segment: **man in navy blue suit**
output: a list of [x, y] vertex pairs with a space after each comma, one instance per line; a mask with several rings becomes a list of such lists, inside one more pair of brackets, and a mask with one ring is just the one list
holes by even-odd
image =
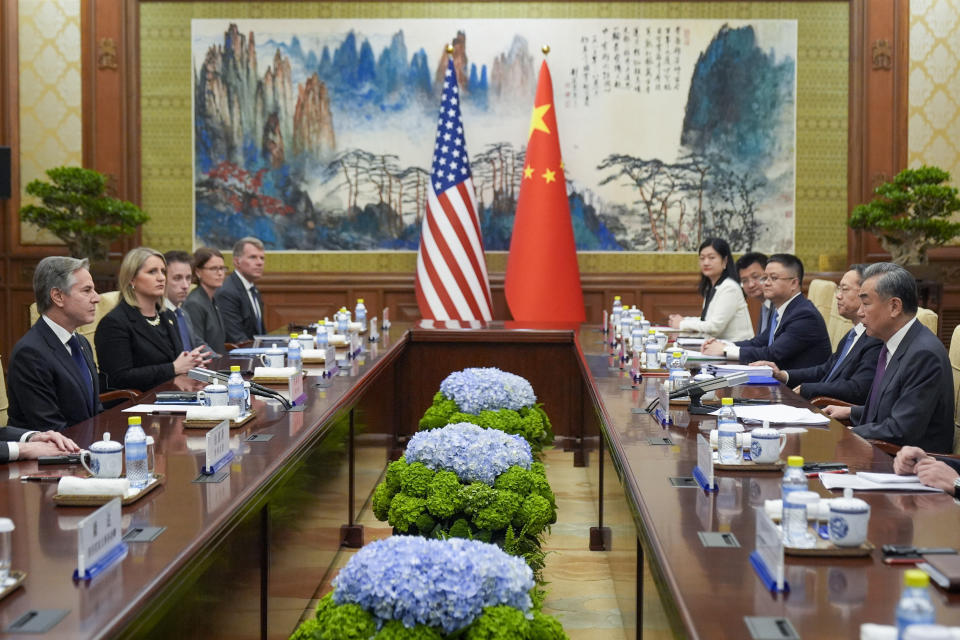
[[774, 254], [768, 258], [764, 273], [763, 287], [764, 297], [771, 302], [770, 322], [763, 332], [749, 340], [739, 341], [732, 344], [714, 339], [708, 339], [703, 343], [702, 352], [707, 355], [721, 355], [744, 364], [761, 360], [773, 362], [781, 369], [788, 369], [815, 366], [827, 360], [831, 354], [830, 342], [823, 317], [810, 301], [800, 293], [804, 267], [798, 257], [790, 254]]
[[850, 419], [853, 431], [862, 437], [882, 440], [899, 445], [911, 445], [933, 453], [951, 453], [953, 446], [954, 395], [951, 368], [946, 350], [938, 337], [916, 320], [918, 298], [915, 279], [906, 269], [891, 263], [876, 263], [866, 268], [860, 294], [861, 305], [859, 316], [866, 327], [868, 334], [883, 341], [870, 391], [865, 404], [846, 407], [832, 405], [825, 408], [827, 414], [839, 420]]
[[264, 244], [256, 237], [244, 237], [236, 243], [233, 250], [234, 270], [224, 281], [222, 286], [215, 292], [215, 301], [221, 312], [227, 342], [238, 343], [249, 341], [256, 335], [265, 333], [263, 302], [255, 283], [263, 275], [265, 259]]
[[17, 343], [12, 352], [8, 373], [9, 401], [9, 422], [14, 426], [60, 430], [91, 417], [102, 411], [97, 371], [89, 342], [75, 331], [78, 327], [93, 321], [99, 297], [89, 272], [87, 260], [56, 256], [43, 259], [36, 268], [33, 281], [35, 297], [40, 318]]
[[773, 376], [782, 382], [793, 387], [804, 397], [809, 399], [818, 396], [828, 396], [854, 404], [864, 403], [873, 381], [879, 352], [883, 344], [877, 339], [866, 335], [866, 328], [859, 320], [858, 314], [860, 306], [859, 296], [865, 265], [858, 264], [852, 266], [843, 276], [837, 289], [836, 298], [839, 315], [851, 321], [855, 325], [841, 341], [837, 349], [829, 359], [817, 366], [783, 370], [771, 362], [759, 361], [751, 364], [772, 366]]

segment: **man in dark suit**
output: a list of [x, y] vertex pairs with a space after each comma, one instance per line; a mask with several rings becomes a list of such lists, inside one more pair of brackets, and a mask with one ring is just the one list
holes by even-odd
[[873, 382], [865, 404], [850, 407], [828, 406], [824, 411], [834, 419], [851, 419], [853, 432], [863, 437], [878, 439], [901, 445], [912, 445], [934, 453], [948, 453], [952, 451], [954, 402], [951, 368], [946, 350], [938, 338], [917, 320], [918, 296], [914, 277], [902, 267], [889, 263], [876, 263], [866, 268], [860, 294], [861, 305], [859, 316], [870, 335], [883, 341]]
[[781, 370], [819, 365], [830, 357], [831, 347], [824, 319], [814, 305], [801, 294], [801, 285], [803, 274], [803, 266], [799, 258], [790, 254], [776, 254], [769, 257], [764, 272], [763, 290], [765, 298], [771, 302], [770, 322], [763, 332], [749, 340], [739, 341], [732, 344], [713, 339], [705, 340], [702, 350], [705, 355], [721, 355], [744, 364], [761, 360], [774, 362]]
[[42, 432], [7, 426], [8, 427], [0, 427], [0, 463], [12, 462], [18, 460], [35, 459], [41, 456], [49, 456], [62, 455], [68, 453], [79, 453], [80, 449], [73, 440], [56, 431], [51, 430]]
[[167, 272], [164, 301], [164, 308], [174, 314], [177, 330], [181, 337], [183, 350], [190, 351], [199, 346], [204, 347], [204, 356], [207, 361], [218, 354], [205, 343], [196, 330], [193, 319], [184, 304], [190, 291], [193, 274], [192, 258], [188, 252], [177, 250], [171, 250], [164, 254]]
[[763, 296], [763, 280], [765, 276], [764, 270], [767, 263], [767, 255], [757, 252], [748, 252], [735, 262], [744, 296], [748, 299], [753, 299], [761, 302], [760, 315], [755, 332], [756, 336], [762, 333], [768, 324], [770, 311], [770, 303]]
[[9, 422], [17, 426], [60, 430], [91, 417], [102, 411], [99, 395], [98, 377], [89, 342], [75, 331], [79, 326], [93, 322], [99, 298], [88, 270], [88, 261], [65, 257], [47, 257], [39, 263], [34, 274], [34, 292], [40, 318], [18, 342], [12, 352], [8, 373], [8, 384], [10, 400]]
[[859, 294], [865, 265], [854, 265], [844, 274], [836, 293], [838, 312], [841, 316], [853, 322], [854, 326], [841, 341], [837, 349], [829, 359], [817, 366], [795, 369], [782, 370], [772, 362], [760, 361], [751, 364], [772, 366], [773, 376], [784, 383], [793, 386], [804, 397], [809, 399], [818, 396], [827, 396], [855, 404], [864, 404], [873, 380], [879, 352], [882, 345], [881, 340], [865, 335], [866, 329], [859, 319], [858, 314], [860, 306]]
[[263, 275], [265, 258], [264, 245], [258, 238], [246, 237], [238, 241], [233, 248], [234, 270], [225, 280], [222, 287], [215, 293], [215, 301], [220, 310], [224, 325], [227, 342], [240, 343], [251, 340], [254, 335], [265, 333], [262, 298], [254, 283]]
[[916, 474], [923, 484], [940, 489], [960, 499], [960, 460], [948, 458], [938, 459], [927, 454], [923, 449], [913, 446], [904, 446], [899, 451], [894, 460], [894, 470], [897, 474], [906, 475]]

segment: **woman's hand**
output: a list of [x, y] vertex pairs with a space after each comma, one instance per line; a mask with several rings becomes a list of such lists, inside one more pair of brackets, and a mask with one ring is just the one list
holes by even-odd
[[183, 351], [174, 362], [175, 375], [180, 375], [185, 374], [195, 367], [201, 366], [205, 362], [203, 356], [203, 347], [201, 346], [189, 352]]
[[669, 319], [669, 326], [674, 329], [679, 329], [683, 316], [676, 314], [670, 314]]

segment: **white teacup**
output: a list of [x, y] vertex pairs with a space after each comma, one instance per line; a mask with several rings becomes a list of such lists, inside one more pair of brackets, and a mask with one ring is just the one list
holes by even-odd
[[103, 440], [97, 441], [91, 444], [88, 451], [82, 453], [80, 459], [82, 466], [93, 476], [99, 478], [119, 478], [122, 472], [123, 458], [123, 445], [118, 441], [111, 441], [109, 433], [104, 433]]
[[273, 368], [282, 368], [285, 364], [285, 350], [278, 348], [272, 348], [264, 353], [259, 354], [258, 358], [263, 366]]
[[206, 385], [204, 389], [204, 402], [205, 406], [226, 406], [228, 403], [228, 391], [226, 385], [216, 384]]
[[752, 460], [757, 463], [773, 463], [778, 461], [780, 454], [784, 448], [786, 443], [786, 435], [773, 428], [767, 428], [761, 427], [751, 431], [750, 450]]
[[869, 504], [862, 500], [852, 497], [852, 489], [847, 489], [843, 498], [838, 498], [830, 501], [829, 534], [832, 543], [840, 547], [854, 547], [862, 545], [866, 539], [870, 510]]

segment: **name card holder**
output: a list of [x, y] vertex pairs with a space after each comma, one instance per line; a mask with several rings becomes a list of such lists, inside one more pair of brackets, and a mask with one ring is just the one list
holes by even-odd
[[391, 324], [389, 318], [389, 308], [384, 308], [381, 315], [382, 319], [382, 324], [381, 324], [383, 331], [387, 331], [391, 328]]
[[355, 359], [359, 357], [363, 350], [363, 343], [358, 333], [350, 333], [348, 357], [349, 360]]
[[760, 579], [771, 593], [784, 593], [789, 591], [789, 587], [784, 577], [784, 547], [781, 534], [772, 520], [766, 513], [763, 507], [755, 507], [756, 523], [756, 534], [755, 549], [749, 556], [751, 564]]
[[128, 548], [121, 535], [121, 499], [117, 497], [101, 507], [79, 522], [77, 529], [78, 535], [78, 546], [77, 567], [73, 573], [73, 580], [78, 581], [89, 581], [126, 556]]
[[304, 390], [303, 382], [304, 376], [299, 373], [297, 373], [289, 377], [288, 388], [289, 398], [292, 404], [302, 406], [305, 402], [306, 398], [306, 394]]
[[697, 439], [697, 465], [693, 471], [693, 475], [697, 482], [704, 491], [715, 492], [719, 489], [715, 480], [713, 466], [713, 452], [709, 442], [702, 434], [698, 434]]
[[659, 402], [654, 414], [661, 426], [666, 427], [673, 423], [669, 408], [669, 390], [665, 380], [661, 380], [657, 382], [648, 379], [648, 384], [658, 383], [657, 392]]
[[608, 313], [605, 308], [602, 313], [602, 319], [601, 332], [605, 334], [608, 332]]
[[378, 319], [375, 317], [371, 317], [369, 321], [368, 340], [371, 342], [377, 342], [379, 338], [378, 325]]
[[206, 435], [206, 448], [205, 463], [200, 471], [204, 475], [213, 475], [233, 459], [234, 453], [230, 447], [229, 420], [223, 420], [215, 427], [209, 430]]

